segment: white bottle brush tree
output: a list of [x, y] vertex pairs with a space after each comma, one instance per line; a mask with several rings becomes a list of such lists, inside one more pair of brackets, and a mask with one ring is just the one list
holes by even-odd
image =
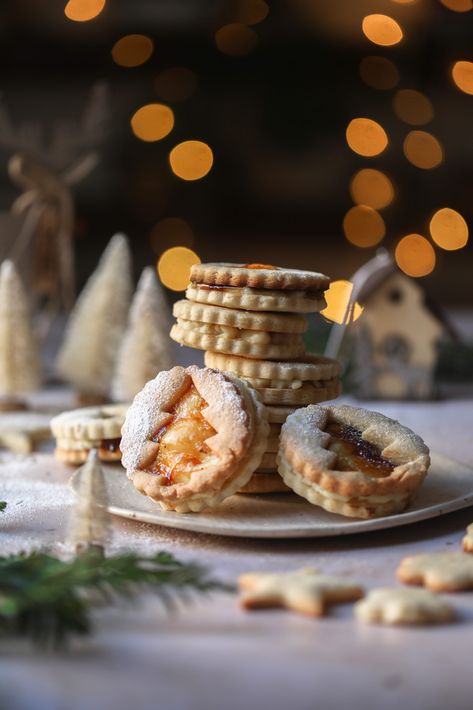
[[63, 343], [58, 355], [57, 368], [61, 378], [73, 385], [83, 403], [104, 401], [109, 393], [119, 346], [126, 327], [132, 290], [131, 256], [126, 236], [117, 233], [111, 240], [104, 252], [96, 269], [89, 279], [81, 293], [68, 321]]
[[112, 386], [112, 396], [115, 401], [130, 401], [143, 387], [151, 379], [160, 371], [170, 368], [173, 362], [173, 354], [172, 342], [169, 337], [170, 313], [163, 291], [156, 277], [153, 267], [146, 267], [141, 275], [130, 311], [129, 324], [118, 354], [117, 364]]
[[75, 474], [77, 479], [76, 490], [77, 496], [69, 524], [68, 539], [69, 544], [79, 553], [92, 548], [103, 552], [110, 535], [110, 521], [107, 506], [108, 500], [103, 470], [96, 450], [92, 449], [89, 454], [86, 462]]
[[0, 268], [0, 410], [16, 409], [23, 408], [22, 396], [27, 393], [38, 389], [41, 383], [39, 350], [32, 324], [28, 300], [13, 262], [5, 260]]

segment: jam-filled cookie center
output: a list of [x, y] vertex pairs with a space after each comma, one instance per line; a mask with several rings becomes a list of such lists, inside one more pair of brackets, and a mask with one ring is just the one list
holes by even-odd
[[333, 469], [344, 471], [359, 471], [368, 476], [379, 478], [389, 476], [394, 469], [394, 464], [382, 456], [378, 447], [363, 439], [360, 431], [353, 427], [336, 421], [330, 421], [324, 430], [330, 435], [330, 441], [327, 448], [338, 456]]
[[244, 268], [254, 270], [279, 270], [279, 267], [273, 266], [275, 265], [265, 264], [261, 264], [253, 263], [251, 264], [244, 264], [242, 268]]
[[212, 454], [205, 441], [217, 432], [202, 415], [202, 410], [208, 405], [198, 392], [195, 386], [191, 385], [189, 389], [173, 407], [170, 411], [171, 417], [167, 423], [159, 429], [152, 440], [160, 444], [152, 470], [164, 477], [164, 481], [170, 484], [183, 483], [188, 481], [194, 468], [203, 464]]

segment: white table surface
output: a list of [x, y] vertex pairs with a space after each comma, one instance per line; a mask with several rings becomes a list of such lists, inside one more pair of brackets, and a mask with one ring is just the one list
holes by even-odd
[[[59, 657], [26, 650], [4, 641], [0, 643], [0, 710], [139, 710], [157, 707], [161, 710], [240, 710], [300, 710], [313, 709], [386, 710], [404, 708], [461, 710], [472, 707], [473, 592], [448, 596], [459, 612], [459, 622], [441, 627], [395, 628], [362, 625], [354, 619], [351, 605], [335, 606], [324, 619], [310, 619], [280, 610], [245, 612], [239, 609], [236, 596], [220, 594], [201, 599], [169, 617], [154, 598], [147, 597], [139, 604], [110, 609], [97, 615], [95, 635]], [[148, 554], [165, 548], [183, 559], [203, 563], [220, 579], [234, 582], [239, 573], [252, 570], [288, 570], [311, 564], [329, 574], [349, 576], [368, 588], [396, 584], [395, 569], [405, 554], [458, 549], [467, 524], [473, 520], [473, 511], [468, 510], [402, 528], [341, 538], [282, 541], [219, 538], [182, 532], [114, 518], [112, 551], [128, 547]], [[0, 452], [0, 499], [8, 499], [8, 508], [0, 520], [1, 554], [47, 545], [60, 550], [72, 497], [67, 485], [70, 470], [46, 454], [23, 457]], [[420, 432], [431, 448], [473, 466], [473, 400], [457, 399], [430, 403], [374, 403], [370, 405]]]

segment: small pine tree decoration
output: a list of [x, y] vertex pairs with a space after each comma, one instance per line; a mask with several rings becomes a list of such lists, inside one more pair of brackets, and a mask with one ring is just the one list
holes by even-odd
[[95, 271], [91, 276], [83, 289], [71, 314], [66, 330], [64, 340], [57, 359], [57, 369], [62, 378], [73, 385], [84, 402], [103, 401], [107, 398], [112, 380], [118, 349], [126, 327], [132, 290], [131, 256], [126, 236], [117, 233], [111, 240], [105, 250]]
[[28, 300], [14, 265], [11, 261], [5, 260], [0, 268], [0, 410], [23, 408], [21, 396], [38, 388], [41, 382], [39, 349], [34, 333], [29, 308]]
[[109, 537], [110, 527], [109, 514], [107, 510], [107, 494], [103, 471], [96, 449], [91, 449], [86, 462], [75, 474], [78, 478], [77, 493], [77, 500], [73, 510], [69, 529], [68, 542], [74, 546], [76, 554], [90, 549], [94, 549], [102, 553]]
[[146, 267], [142, 274], [131, 306], [129, 324], [119, 352], [115, 374], [112, 385], [112, 396], [115, 401], [130, 401], [142, 389], [146, 382], [155, 377], [158, 372], [170, 368], [173, 362], [171, 341], [169, 337], [169, 310], [162, 290], [158, 282], [153, 267]]

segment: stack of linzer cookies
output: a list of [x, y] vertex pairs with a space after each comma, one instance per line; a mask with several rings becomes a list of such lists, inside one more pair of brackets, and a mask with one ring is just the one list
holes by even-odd
[[270, 431], [266, 452], [259, 467], [251, 479], [239, 492], [254, 493], [280, 492], [288, 489], [277, 472], [276, 463], [280, 429], [287, 417], [299, 407], [335, 399], [340, 393], [340, 367], [337, 361], [305, 351], [303, 336], [309, 325], [304, 313], [319, 312], [326, 306], [324, 294], [331, 280], [321, 273], [284, 269], [264, 264], [237, 265], [221, 263], [194, 265], [191, 270], [191, 282], [186, 292], [187, 299], [176, 302], [173, 313], [177, 320], [171, 331], [171, 337], [178, 343], [205, 351], [205, 362], [207, 366], [234, 374], [255, 388], [267, 409]]

